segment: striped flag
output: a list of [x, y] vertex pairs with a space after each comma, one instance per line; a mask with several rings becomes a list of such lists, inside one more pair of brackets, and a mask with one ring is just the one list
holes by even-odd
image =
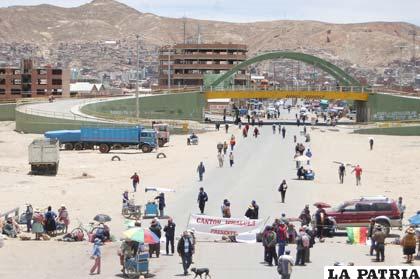
[[347, 227], [347, 229], [348, 243], [353, 244], [366, 244], [368, 228], [364, 227]]

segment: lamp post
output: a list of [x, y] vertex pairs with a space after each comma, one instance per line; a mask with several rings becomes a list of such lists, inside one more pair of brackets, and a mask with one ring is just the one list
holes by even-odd
[[136, 118], [139, 118], [139, 35], [136, 35], [137, 54], [136, 57], [137, 62], [136, 77], [136, 94], [135, 92], [136, 100]]

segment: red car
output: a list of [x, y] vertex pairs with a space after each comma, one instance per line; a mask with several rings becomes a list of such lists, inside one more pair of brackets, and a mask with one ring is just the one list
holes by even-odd
[[334, 222], [336, 229], [344, 229], [347, 227], [368, 227], [371, 219], [375, 219], [377, 224], [383, 225], [385, 234], [389, 234], [390, 228], [394, 227], [401, 228], [402, 221], [400, 217], [401, 215], [397, 205], [396, 201], [382, 196], [377, 196], [373, 197], [363, 197], [345, 202], [334, 208], [327, 210], [327, 216]]

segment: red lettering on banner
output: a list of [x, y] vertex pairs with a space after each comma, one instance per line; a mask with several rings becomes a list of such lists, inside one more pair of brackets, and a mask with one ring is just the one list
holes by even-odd
[[255, 221], [241, 220], [226, 220], [226, 224], [242, 226], [247, 226], [252, 227], [256, 225], [256, 222]]
[[224, 235], [228, 235], [233, 236], [237, 234], [235, 231], [221, 230], [216, 229], [212, 229], [211, 228], [210, 233], [215, 234]]
[[214, 225], [219, 225], [221, 224], [221, 220], [205, 218], [199, 217], [201, 218], [197, 218], [197, 223], [201, 224]]

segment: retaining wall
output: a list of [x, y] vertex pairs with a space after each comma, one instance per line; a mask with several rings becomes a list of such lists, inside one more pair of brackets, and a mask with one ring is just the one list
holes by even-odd
[[420, 120], [420, 98], [409, 97], [392, 95], [380, 93], [375, 94], [370, 94], [369, 99], [367, 105], [368, 106], [369, 120], [370, 122], [387, 121], [415, 120]]
[[0, 121], [10, 121], [15, 120], [15, 110], [16, 104], [14, 103], [8, 103], [4, 104], [0, 104]]
[[369, 128], [365, 129], [355, 130], [354, 133], [364, 134], [379, 135], [386, 135], [407, 136], [420, 136], [420, 126], [406, 126], [404, 127], [400, 127], [380, 128]]

